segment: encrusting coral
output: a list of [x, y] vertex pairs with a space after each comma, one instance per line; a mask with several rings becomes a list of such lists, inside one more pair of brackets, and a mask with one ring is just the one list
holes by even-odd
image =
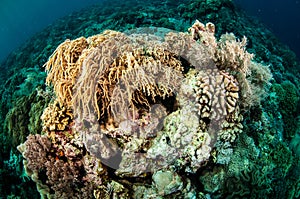
[[[229, 148], [243, 130], [242, 119], [242, 108], [248, 107], [244, 102], [245, 96], [240, 96], [248, 92], [252, 85], [261, 86], [258, 82], [250, 81], [246, 76], [251, 72], [252, 56], [245, 50], [246, 38], [239, 41], [231, 34], [224, 34], [218, 42], [214, 35], [216, 27], [211, 22], [205, 25], [198, 21], [189, 29], [190, 33], [179, 33], [161, 28], [146, 28], [124, 33], [113, 31], [106, 31], [101, 34], [86, 38], [82, 37], [74, 40], [67, 40], [58, 47], [45, 65], [48, 72], [46, 81], [48, 86], [53, 85], [56, 98], [44, 111], [42, 118], [45, 135], [30, 135], [25, 143], [20, 145], [19, 149], [24, 157], [24, 164], [28, 174], [37, 183], [41, 195], [49, 197], [73, 197], [74, 193], [79, 193], [86, 198], [94, 197], [101, 198], [120, 195], [125, 199], [132, 196], [150, 198], [142, 193], [146, 192], [155, 197], [196, 197], [195, 184], [189, 179], [185, 179], [180, 175], [193, 174], [210, 161], [213, 151]], [[259, 82], [268, 82], [269, 75], [259, 76], [266, 79]], [[256, 75], [262, 74], [256, 69]], [[134, 178], [138, 179], [134, 182], [129, 181]], [[141, 181], [146, 184], [141, 186]]]

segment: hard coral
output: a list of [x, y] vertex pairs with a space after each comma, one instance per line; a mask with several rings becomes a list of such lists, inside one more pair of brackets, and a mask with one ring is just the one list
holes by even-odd
[[212, 70], [208, 70], [199, 72], [197, 76], [197, 91], [196, 89], [197, 98], [196, 98], [199, 109], [199, 114], [202, 121], [211, 121], [208, 123], [203, 123], [205, 129], [211, 128], [222, 129], [219, 133], [219, 138], [225, 141], [229, 141], [233, 142], [238, 134], [242, 132], [243, 127], [241, 123], [242, 117], [240, 113], [240, 109], [238, 104], [239, 98], [239, 88], [238, 81], [232, 76], [224, 71], [220, 71], [216, 69]]
[[50, 98], [44, 98], [39, 96], [37, 91], [33, 91], [29, 96], [24, 96], [20, 98], [14, 102], [14, 108], [11, 109], [6, 116], [4, 125], [4, 129], [6, 138], [9, 142], [9, 146], [16, 148], [20, 144], [25, 141], [27, 136], [30, 134], [35, 134], [41, 131], [42, 128], [40, 116], [47, 105]]
[[73, 115], [70, 109], [65, 106], [61, 105], [60, 105], [58, 101], [53, 101], [55, 102], [50, 103], [46, 109], [45, 107], [45, 109], [41, 117], [41, 118], [43, 122], [43, 130], [44, 132], [57, 131], [61, 131], [65, 130], [72, 120], [73, 119]]
[[97, 186], [101, 185], [104, 178], [99, 177], [102, 175], [105, 176], [105, 171], [101, 166], [101, 164], [96, 164], [97, 161], [85, 154], [84, 150], [72, 140], [68, 139], [65, 135], [58, 136], [59, 142], [53, 144], [47, 135], [29, 135], [26, 142], [18, 146], [18, 149], [22, 154], [25, 159], [23, 163], [27, 174], [37, 184], [37, 188], [42, 198], [92, 198], [93, 191], [97, 189]]

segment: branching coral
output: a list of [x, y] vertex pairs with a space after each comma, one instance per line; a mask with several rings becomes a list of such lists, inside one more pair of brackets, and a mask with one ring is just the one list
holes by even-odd
[[33, 91], [29, 96], [24, 96], [15, 101], [15, 107], [8, 112], [5, 119], [5, 124], [4, 129], [6, 132], [6, 136], [9, 141], [11, 146], [14, 148], [26, 140], [26, 137], [30, 134], [34, 134], [41, 131], [42, 129], [41, 121], [40, 117], [44, 109], [47, 105], [50, 99], [39, 96], [37, 91]]
[[71, 140], [63, 134], [57, 134], [56, 137], [57, 142], [52, 144], [51, 140], [45, 135], [29, 135], [26, 142], [18, 146], [18, 149], [22, 154], [25, 159], [23, 163], [27, 174], [37, 184], [37, 188], [40, 193], [42, 198], [72, 198], [76, 197], [81, 198], [92, 198], [94, 190], [97, 190], [97, 187], [101, 185], [102, 181], [106, 177], [100, 177], [101, 175], [105, 176], [105, 169], [101, 168], [101, 164], [97, 164], [97, 160], [85, 154], [84, 150], [74, 142], [75, 139]]
[[55, 101], [51, 103], [50, 103], [46, 109], [45, 107], [45, 109], [41, 117], [41, 118], [43, 122], [43, 131], [45, 132], [56, 131], [60, 131], [65, 130], [70, 123], [72, 121], [73, 117], [71, 110], [64, 106], [62, 106], [57, 102], [59, 101]]
[[241, 104], [243, 109], [258, 103], [264, 96], [265, 87], [267, 87], [272, 76], [270, 71], [268, 67], [263, 65], [264, 64], [257, 63], [252, 60], [254, 55], [247, 52], [246, 49], [247, 41], [246, 37], [243, 37], [242, 40], [238, 40], [233, 33], [228, 33], [221, 35], [220, 39], [217, 41], [214, 35], [215, 31], [215, 28], [213, 24], [209, 23], [205, 25], [197, 20], [189, 30], [194, 39], [197, 40], [205, 45], [210, 53], [210, 55], [219, 70], [223, 70], [234, 76], [234, 77], [239, 83], [239, 97], [242, 103]]

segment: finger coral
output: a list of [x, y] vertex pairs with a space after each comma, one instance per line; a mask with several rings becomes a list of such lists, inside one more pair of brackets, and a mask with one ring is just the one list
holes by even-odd
[[67, 125], [72, 121], [73, 117], [71, 110], [69, 109], [65, 106], [61, 106], [58, 102], [59, 101], [53, 101], [55, 102], [49, 104], [47, 108], [45, 108], [41, 118], [43, 122], [43, 131], [45, 132], [56, 131], [60, 131], [65, 130]]
[[241, 123], [242, 119], [238, 102], [239, 100], [239, 89], [238, 81], [231, 75], [225, 72], [216, 69], [212, 70], [201, 71], [198, 75], [197, 78], [197, 95], [196, 99], [199, 109], [198, 113], [202, 121], [211, 121], [208, 123], [203, 122], [203, 129], [223, 129], [219, 133], [219, 138], [225, 141], [229, 141], [233, 142], [238, 134], [241, 132], [243, 127]]

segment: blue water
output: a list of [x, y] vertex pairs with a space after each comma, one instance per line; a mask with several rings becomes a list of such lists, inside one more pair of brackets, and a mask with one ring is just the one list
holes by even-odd
[[[42, 30], [45, 27], [57, 19], [74, 11], [78, 11], [82, 8], [101, 2], [101, 0], [74, 0], [70, 1], [54, 0], [31, 0], [29, 4], [27, 0], [1, 0], [0, 7], [0, 61], [4, 59], [7, 55], [35, 33]], [[278, 36], [281, 41], [286, 44], [300, 57], [300, 0], [271, 0], [266, 1], [258, 0], [247, 1], [245, 0], [235, 0], [237, 4], [241, 6], [246, 12], [260, 20]]]
[[235, 0], [236, 3], [245, 10], [248, 14], [253, 16], [258, 19], [266, 25], [282, 42], [290, 47], [297, 55], [298, 59], [300, 59], [300, 1], [298, 0], [253, 0], [249, 1], [245, 0]]
[[3, 60], [9, 53], [20, 45], [26, 40], [30, 38], [33, 34], [41, 30], [59, 18], [67, 15], [72, 12], [77, 11], [85, 7], [101, 2], [101, 0], [33, 0], [1, 0], [0, 5], [0, 60]]

